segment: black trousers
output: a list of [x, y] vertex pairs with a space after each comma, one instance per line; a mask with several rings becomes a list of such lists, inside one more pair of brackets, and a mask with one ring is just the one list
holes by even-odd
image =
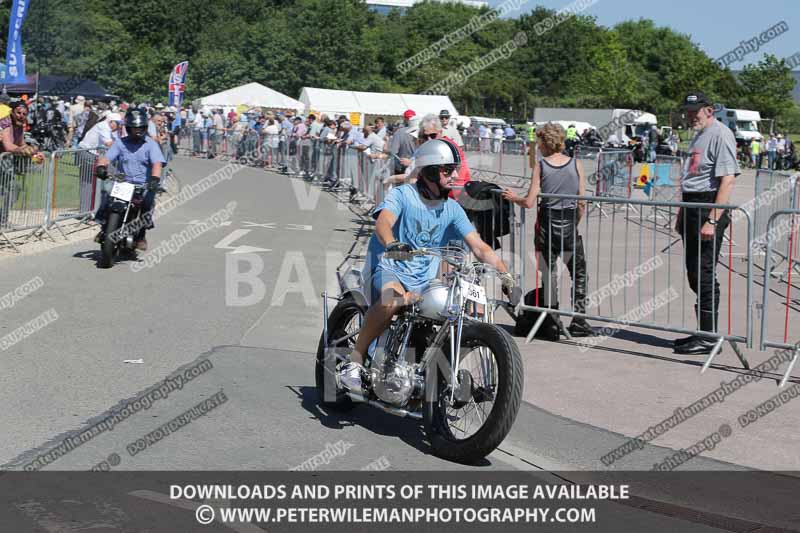
[[582, 238], [578, 233], [578, 221], [576, 209], [552, 209], [539, 206], [534, 244], [540, 259], [539, 268], [542, 272], [543, 298], [544, 306], [554, 305], [558, 298], [557, 277], [558, 279], [557, 261], [560, 255], [571, 276], [573, 287], [573, 302], [574, 312], [586, 313], [586, 295], [588, 280], [585, 256]]
[[[711, 213], [711, 208], [683, 208], [680, 213], [679, 226], [685, 250], [685, 263], [687, 274], [687, 280], [691, 289], [697, 296], [696, 310], [701, 331], [717, 332], [720, 296], [720, 289], [716, 269], [725, 231], [730, 222], [729, 212], [725, 211], [718, 221], [714, 239], [702, 240], [699, 232]], [[683, 193], [683, 202], [706, 203], [715, 203], [717, 191], [698, 193]]]

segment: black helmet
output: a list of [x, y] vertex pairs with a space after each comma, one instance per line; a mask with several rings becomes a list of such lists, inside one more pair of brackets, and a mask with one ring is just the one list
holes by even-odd
[[144, 111], [137, 109], [132, 109], [127, 112], [125, 118], [125, 124], [126, 128], [133, 128], [142, 127], [146, 128], [148, 125], [148, 119], [147, 115]]
[[145, 111], [137, 109], [132, 109], [127, 112], [125, 118], [125, 124], [128, 136], [133, 140], [138, 141], [144, 141], [147, 130], [148, 122], [148, 117]]

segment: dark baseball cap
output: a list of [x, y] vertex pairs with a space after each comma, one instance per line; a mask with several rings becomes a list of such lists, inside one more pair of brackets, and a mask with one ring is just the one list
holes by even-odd
[[706, 96], [702, 91], [692, 91], [684, 99], [681, 107], [685, 110], [698, 110], [704, 107], [713, 107], [714, 104]]
[[439, 117], [450, 117], [450, 112], [446, 109], [440, 110]]

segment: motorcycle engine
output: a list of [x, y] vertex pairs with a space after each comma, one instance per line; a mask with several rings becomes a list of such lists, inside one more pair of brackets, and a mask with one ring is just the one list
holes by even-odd
[[[397, 328], [395, 324], [381, 336], [372, 359], [371, 370], [371, 377], [372, 389], [378, 397], [385, 402], [400, 407], [405, 406], [414, 390], [415, 370], [412, 362], [407, 361], [400, 356], [405, 328]], [[409, 323], [405, 327], [411, 327]]]

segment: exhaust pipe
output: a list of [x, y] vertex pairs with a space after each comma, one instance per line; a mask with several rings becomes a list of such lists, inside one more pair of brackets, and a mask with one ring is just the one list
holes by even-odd
[[383, 411], [396, 416], [405, 417], [409, 417], [418, 420], [422, 420], [422, 414], [418, 412], [412, 412], [405, 409], [395, 407], [376, 401], [367, 399], [360, 395], [348, 391], [348, 396], [354, 401], [362, 403], [366, 403], [371, 406], [381, 409]]

